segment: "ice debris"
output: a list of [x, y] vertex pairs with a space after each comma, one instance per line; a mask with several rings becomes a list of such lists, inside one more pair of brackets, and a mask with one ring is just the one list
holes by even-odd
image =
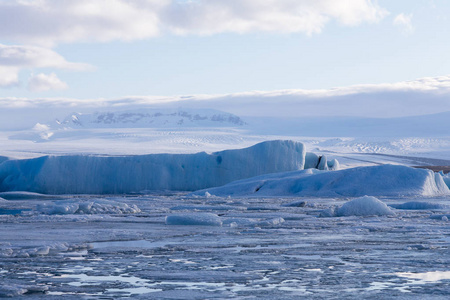
[[1, 284], [0, 287], [0, 298], [9, 297], [17, 297], [25, 294], [44, 293], [48, 290], [48, 286], [44, 285], [28, 285], [16, 284], [8, 283], [7, 285]]
[[57, 201], [50, 203], [45, 203], [37, 205], [37, 210], [44, 214], [54, 215], [77, 214], [117, 214], [138, 213], [142, 211], [135, 205], [123, 203], [109, 200], [97, 199], [98, 200], [87, 201], [69, 200]]
[[165, 221], [166, 225], [191, 225], [212, 226], [222, 226], [222, 222], [219, 216], [215, 214], [209, 213], [197, 213], [193, 214], [178, 214], [166, 216]]
[[319, 216], [322, 217], [335, 217], [358, 216], [371, 216], [376, 215], [380, 216], [391, 215], [396, 215], [386, 204], [374, 197], [370, 196], [364, 196], [347, 202], [338, 208], [333, 207], [322, 211]]

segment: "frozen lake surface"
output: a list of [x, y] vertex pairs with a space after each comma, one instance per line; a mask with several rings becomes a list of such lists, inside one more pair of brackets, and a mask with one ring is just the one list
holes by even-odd
[[[118, 196], [62, 196], [65, 199], [22, 197], [16, 195], [8, 200], [0, 200], [0, 295], [13, 297], [24, 294], [24, 299], [52, 298], [85, 299], [133, 297], [164, 299], [209, 299], [213, 298], [270, 299], [312, 298], [345, 299], [363, 298], [448, 299], [450, 292], [450, 222], [449, 197], [433, 198], [379, 198], [393, 210], [393, 215], [375, 216], [319, 217], [322, 211], [342, 204], [350, 199], [290, 198], [225, 198], [207, 197], [189, 198], [183, 195], [154, 196], [150, 195]], [[206, 225], [166, 225], [167, 216], [182, 216], [200, 220], [214, 220]], [[402, 205], [411, 201], [423, 203]]]

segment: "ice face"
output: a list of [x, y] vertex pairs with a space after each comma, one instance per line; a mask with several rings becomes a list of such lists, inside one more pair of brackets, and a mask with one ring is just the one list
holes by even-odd
[[232, 181], [269, 173], [281, 172], [304, 169], [305, 153], [303, 144], [291, 141], [270, 141], [257, 144], [248, 148], [236, 150], [229, 150], [208, 154], [204, 152], [193, 154], [156, 154], [137, 156], [106, 157], [77, 155], [67, 156], [47, 156], [34, 159], [18, 160], [9, 160], [0, 164], [0, 191], [28, 191], [49, 194], [115, 194], [137, 192], [145, 190], [167, 190], [192, 191], [226, 184]]
[[[441, 175], [428, 170], [395, 165], [382, 165], [371, 167], [361, 167], [335, 171], [323, 171], [312, 169], [300, 171], [276, 174], [265, 175], [234, 182], [221, 187], [213, 188], [207, 190], [211, 195], [222, 196], [306, 196], [334, 197], [338, 196], [359, 197], [366, 195], [377, 196], [424, 196], [449, 195], [450, 191], [444, 183]], [[203, 195], [205, 191], [194, 192], [193, 195]]]

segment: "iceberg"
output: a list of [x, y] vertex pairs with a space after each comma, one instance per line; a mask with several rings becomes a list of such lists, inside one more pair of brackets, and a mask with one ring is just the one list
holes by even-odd
[[392, 196], [396, 197], [407, 196], [428, 196], [449, 195], [450, 191], [440, 174], [427, 169], [418, 169], [397, 165], [382, 165], [378, 166], [360, 167], [334, 171], [328, 171], [312, 169], [264, 175], [229, 183], [223, 186], [196, 192], [191, 195], [203, 195], [207, 192], [216, 196], [305, 196], [328, 197], [360, 197], [365, 195], [376, 196]]
[[370, 196], [364, 196], [359, 198], [354, 199], [345, 203], [340, 207], [336, 208], [334, 207], [321, 211], [319, 217], [337, 217], [360, 216], [377, 216], [396, 215], [385, 203], [374, 197]]
[[154, 154], [134, 156], [91, 156], [81, 155], [59, 156], [45, 156], [33, 159], [15, 160], [7, 160], [0, 164], [0, 192], [19, 191], [35, 192], [45, 194], [117, 194], [139, 192], [147, 190], [193, 191], [223, 185], [233, 181], [270, 173], [283, 172], [303, 169], [305, 161], [305, 149], [303, 143], [279, 140], [263, 142], [245, 149], [227, 150], [208, 154], [204, 152], [193, 154]]

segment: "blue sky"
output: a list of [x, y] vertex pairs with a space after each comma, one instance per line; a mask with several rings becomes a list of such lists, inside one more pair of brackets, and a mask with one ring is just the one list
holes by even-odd
[[450, 2], [443, 0], [382, 1], [348, 0], [265, 0], [198, 0], [186, 1], [164, 0], [146, 0], [124, 1], [120, 0], [74, 1], [41, 0], [11, 1], [0, 0], [0, 97], [18, 97], [35, 98], [56, 97], [89, 99], [116, 98], [132, 95], [157, 95], [224, 94], [259, 90], [264, 91], [291, 89], [324, 89], [362, 84], [392, 83], [450, 74], [450, 36]]

